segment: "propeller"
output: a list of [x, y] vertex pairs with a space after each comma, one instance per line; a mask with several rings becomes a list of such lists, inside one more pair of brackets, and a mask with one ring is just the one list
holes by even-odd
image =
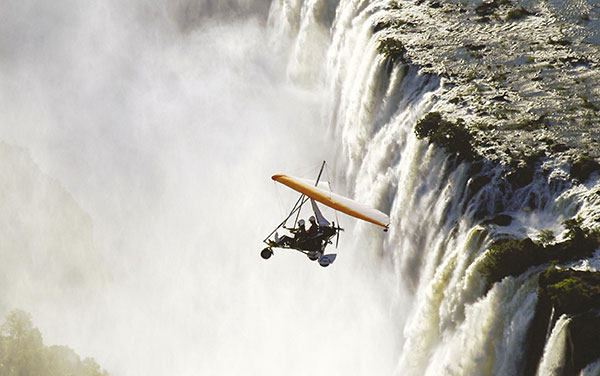
[[336, 226], [335, 222], [333, 222], [333, 226], [336, 230], [336, 249], [337, 249], [339, 241], [339, 237], [340, 231], [344, 231], [344, 229], [340, 227], [339, 226], [339, 225]]

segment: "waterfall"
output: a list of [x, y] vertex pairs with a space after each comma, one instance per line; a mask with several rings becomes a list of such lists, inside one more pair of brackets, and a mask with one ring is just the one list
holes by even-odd
[[[600, 207], [595, 190], [598, 183], [570, 186], [566, 182], [565, 163], [548, 164], [552, 172], [547, 176], [537, 173], [528, 185], [513, 188], [506, 180], [504, 166], [485, 163], [477, 168], [468, 163], [458, 163], [444, 151], [416, 138], [413, 130], [416, 123], [425, 113], [445, 106], [441, 96], [445, 80], [435, 76], [420, 74], [417, 67], [391, 61], [377, 51], [378, 43], [387, 31], [373, 32], [373, 25], [389, 11], [389, 2], [383, 1], [340, 0], [337, 6], [336, 16], [330, 29], [324, 81], [329, 93], [326, 117], [334, 140], [339, 145], [336, 163], [338, 178], [344, 182], [347, 193], [384, 211], [390, 212], [392, 226], [385, 237], [360, 224], [354, 230], [354, 236], [370, 238], [358, 243], [392, 263], [398, 280], [397, 287], [411, 308], [401, 323], [402, 348], [396, 367], [397, 375], [515, 375], [522, 371], [525, 340], [537, 303], [537, 278], [540, 268], [534, 268], [517, 277], [507, 277], [487, 291], [478, 268], [485, 258], [485, 252], [493, 240], [505, 236], [536, 238], [541, 230], [550, 229], [561, 237], [565, 234], [561, 224], [564, 220], [580, 214], [590, 226]], [[297, 4], [297, 24], [305, 24], [313, 1]], [[495, 225], [489, 221], [498, 214], [510, 215], [511, 224]], [[478, 191], [473, 188], [474, 178], [488, 177], [490, 182]], [[299, 34], [296, 46], [301, 45], [303, 37]]]
[[[429, 112], [445, 109], [445, 78], [421, 72], [418, 66], [382, 55], [379, 42], [393, 33], [373, 26], [391, 12], [402, 12], [392, 0], [137, 0], [127, 1], [24, 0], [0, 2], [0, 85], [6, 89], [0, 92], [0, 196], [1, 314], [18, 307], [30, 312], [47, 345], [64, 343], [116, 375], [230, 375], [234, 374], [313, 375], [515, 375], [523, 368], [523, 350], [539, 299], [537, 291], [541, 265], [487, 286], [479, 270], [493, 241], [506, 236], [535, 238], [541, 230], [553, 230], [559, 242], [567, 236], [561, 221], [580, 215], [585, 227], [594, 227], [600, 205], [597, 179], [578, 185], [569, 181], [568, 161], [547, 161], [528, 185], [516, 187], [506, 180], [506, 166], [490, 161], [465, 163], [414, 135], [415, 124]], [[279, 222], [278, 199], [268, 176], [320, 163], [328, 159], [337, 191], [391, 214], [391, 227], [386, 234], [369, 224], [341, 218], [344, 229], [335, 265], [324, 270], [297, 253], [260, 260], [261, 239]], [[552, 368], [560, 336], [557, 323], [549, 337], [542, 366]], [[578, 270], [598, 270], [597, 258], [568, 264]], [[598, 360], [581, 371], [586, 375], [598, 373]], [[494, 219], [501, 214], [511, 222], [499, 224]]]
[[545, 347], [543, 357], [538, 370], [537, 375], [541, 376], [544, 375], [553, 376], [562, 374], [562, 370], [565, 360], [565, 351], [567, 344], [568, 330], [568, 326], [571, 320], [568, 316], [562, 315], [558, 320], [555, 325]]

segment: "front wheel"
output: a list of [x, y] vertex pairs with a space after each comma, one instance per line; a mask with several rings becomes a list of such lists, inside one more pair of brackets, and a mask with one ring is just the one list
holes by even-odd
[[266, 260], [270, 258], [271, 257], [273, 253], [272, 249], [267, 247], [261, 251], [261, 257]]

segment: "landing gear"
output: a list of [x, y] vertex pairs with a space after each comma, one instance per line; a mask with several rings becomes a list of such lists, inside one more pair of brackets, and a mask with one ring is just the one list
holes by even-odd
[[266, 260], [270, 258], [273, 254], [273, 252], [271, 248], [267, 247], [261, 251], [261, 257]]
[[312, 251], [307, 253], [307, 257], [312, 261], [315, 261], [319, 259], [319, 253], [315, 251]]
[[335, 254], [327, 254], [329, 255], [324, 255], [319, 258], [318, 262], [321, 267], [326, 267], [330, 265], [335, 259], [337, 255]]

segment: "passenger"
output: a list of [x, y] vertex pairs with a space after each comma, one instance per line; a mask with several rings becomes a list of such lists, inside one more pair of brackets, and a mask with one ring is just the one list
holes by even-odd
[[316, 222], [316, 220], [314, 216], [309, 217], [309, 221], [311, 224], [308, 230], [308, 236], [309, 238], [313, 238], [318, 235], [318, 232], [319, 228]]
[[307, 232], [308, 241], [307, 244], [307, 248], [311, 250], [321, 250], [322, 246], [322, 242], [323, 238], [318, 236], [320, 235], [319, 227], [314, 216], [309, 217], [309, 221], [311, 224]]
[[305, 222], [302, 218], [298, 222], [298, 227], [293, 229], [288, 230], [295, 235], [292, 237], [285, 235], [279, 238], [276, 232], [275, 236], [275, 246], [280, 246], [285, 245], [293, 247], [297, 244], [306, 240], [308, 236], [305, 227]]

